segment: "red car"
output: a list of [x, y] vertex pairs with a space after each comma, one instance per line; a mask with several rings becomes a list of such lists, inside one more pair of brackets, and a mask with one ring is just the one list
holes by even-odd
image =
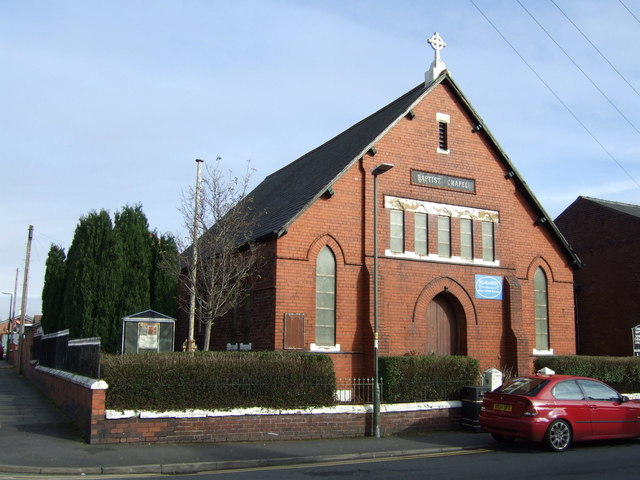
[[479, 417], [480, 426], [498, 441], [505, 442], [519, 438], [537, 442], [543, 442], [553, 451], [559, 452], [567, 449], [573, 441], [621, 438], [628, 438], [640, 436], [640, 401], [631, 401], [606, 384], [591, 378], [562, 375], [544, 375], [539, 374], [513, 379], [492, 392], [484, 394], [482, 407]]

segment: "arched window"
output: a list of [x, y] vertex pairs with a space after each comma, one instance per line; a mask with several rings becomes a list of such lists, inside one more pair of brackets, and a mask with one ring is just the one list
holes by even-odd
[[535, 316], [536, 348], [538, 350], [546, 351], [550, 349], [549, 334], [548, 306], [547, 278], [541, 267], [538, 267], [534, 275], [534, 294]]
[[316, 304], [315, 343], [319, 346], [335, 346], [335, 339], [336, 279], [336, 261], [333, 253], [329, 247], [325, 246], [318, 255], [316, 269]]

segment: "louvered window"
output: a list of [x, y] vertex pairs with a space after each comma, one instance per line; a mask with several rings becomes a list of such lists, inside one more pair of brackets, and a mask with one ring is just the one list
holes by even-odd
[[439, 154], [440, 153], [449, 154], [449, 149], [448, 126], [450, 122], [450, 115], [442, 113], [436, 113], [436, 120], [438, 124], [438, 146], [437, 150]]
[[439, 129], [439, 149], [444, 150], [448, 150], [447, 126], [447, 123], [441, 122], [438, 123]]

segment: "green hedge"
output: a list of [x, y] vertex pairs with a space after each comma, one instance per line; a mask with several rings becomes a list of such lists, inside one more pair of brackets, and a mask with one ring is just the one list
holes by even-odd
[[335, 376], [330, 358], [325, 355], [314, 355], [286, 352], [198, 352], [192, 355], [183, 353], [152, 354], [103, 355], [101, 361], [102, 377], [109, 385], [106, 400], [107, 408], [116, 410], [139, 409], [158, 411], [193, 409], [227, 409], [247, 407], [296, 408], [331, 405], [335, 403]]
[[470, 385], [477, 385], [480, 374], [478, 361], [472, 358], [464, 356], [439, 356], [430, 355], [424, 356], [380, 357], [380, 374], [383, 388], [382, 401], [391, 403], [425, 401], [452, 400], [460, 399], [461, 388]]
[[640, 357], [614, 357], [592, 356], [552, 356], [537, 358], [535, 362], [535, 371], [547, 366], [559, 374], [564, 374], [596, 378], [610, 385], [622, 393], [633, 393], [640, 392]]

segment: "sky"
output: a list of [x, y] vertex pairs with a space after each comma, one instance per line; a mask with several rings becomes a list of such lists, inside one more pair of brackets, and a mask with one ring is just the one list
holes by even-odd
[[[580, 195], [640, 205], [640, 0], [221, 0], [0, 0], [0, 292], [13, 293], [18, 269], [17, 307], [21, 304], [29, 224], [35, 226], [29, 266], [27, 315], [39, 314], [47, 254], [52, 243], [68, 249], [79, 219], [93, 210], [107, 209], [112, 215], [126, 205], [141, 204], [152, 229], [180, 236], [186, 235], [179, 209], [183, 195], [195, 182], [197, 157], [211, 165], [220, 156], [223, 169], [240, 175], [250, 161], [253, 185], [423, 82], [435, 54], [426, 40], [437, 31], [447, 44], [441, 54], [448, 70], [548, 213], [554, 219]], [[0, 319], [7, 319], [11, 295], [0, 295]]]

